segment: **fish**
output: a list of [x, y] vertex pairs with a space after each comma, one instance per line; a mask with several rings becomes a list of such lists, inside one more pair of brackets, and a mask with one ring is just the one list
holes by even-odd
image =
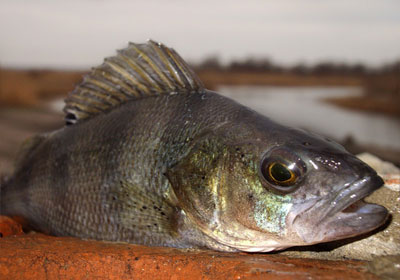
[[[385, 223], [389, 214], [383, 206], [365, 203], [363, 199], [383, 185], [383, 181], [372, 168], [348, 152], [340, 145], [329, 139], [310, 132], [281, 125], [263, 115], [213, 91], [207, 90], [199, 78], [174, 50], [160, 43], [151, 40], [141, 44], [131, 43], [84, 76], [83, 81], [66, 97], [64, 110], [66, 125], [58, 130], [34, 136], [23, 144], [16, 160], [14, 173], [2, 181], [0, 188], [0, 214], [23, 217], [35, 230], [58, 236], [71, 236], [87, 239], [132, 243], [141, 245], [183, 248], [202, 248], [230, 252], [266, 252], [348, 238], [370, 232]], [[282, 115], [286, 111], [282, 103]]]

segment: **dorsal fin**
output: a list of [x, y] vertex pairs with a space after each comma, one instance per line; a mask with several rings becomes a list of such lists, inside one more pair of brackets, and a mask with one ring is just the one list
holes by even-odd
[[204, 90], [203, 84], [186, 63], [174, 50], [167, 47], [162, 44], [150, 40], [145, 44], [138, 44], [130, 43], [128, 47], [118, 51], [117, 55], [105, 59], [103, 64], [92, 69], [92, 72], [84, 76], [83, 82], [76, 87], [68, 96], [65, 102], [64, 112], [66, 113], [66, 124], [73, 124], [79, 121], [100, 113], [108, 111], [126, 101], [139, 98], [176, 92], [200, 92]]

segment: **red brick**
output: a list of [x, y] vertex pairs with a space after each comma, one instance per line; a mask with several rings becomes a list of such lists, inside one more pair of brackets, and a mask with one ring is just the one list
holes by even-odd
[[12, 235], [18, 235], [23, 234], [22, 228], [21, 224], [10, 218], [5, 216], [0, 216], [0, 237], [4, 237]]
[[280, 279], [376, 279], [374, 275], [367, 272], [365, 261], [329, 261], [309, 259], [299, 259], [273, 254], [224, 253], [205, 250], [182, 250], [171, 248], [146, 247], [128, 244], [93, 241], [86, 241], [69, 237], [54, 237], [41, 234], [26, 234], [28, 235], [10, 236], [0, 239], [0, 279], [134, 279], [257, 279], [261, 278]]

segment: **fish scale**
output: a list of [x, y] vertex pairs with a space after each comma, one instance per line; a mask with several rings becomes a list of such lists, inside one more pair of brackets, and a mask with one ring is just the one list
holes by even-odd
[[[100, 116], [92, 120], [87, 121], [72, 128], [68, 127], [61, 133], [53, 136], [47, 140], [49, 144], [40, 147], [43, 151], [50, 150], [49, 159], [44, 158], [36, 163], [32, 168], [34, 173], [41, 174], [49, 172], [49, 176], [34, 176], [31, 190], [40, 195], [34, 198], [36, 204], [34, 208], [42, 207], [39, 217], [49, 217], [49, 223], [46, 227], [50, 228], [50, 232], [59, 235], [80, 235], [108, 240], [114, 238], [118, 240], [123, 239], [110, 228], [110, 222], [106, 223], [107, 217], [112, 209], [104, 207], [106, 201], [111, 207], [115, 205], [116, 217], [112, 216], [115, 224], [119, 222], [120, 214], [127, 203], [117, 205], [108, 195], [115, 184], [120, 191], [119, 181], [128, 181], [133, 185], [141, 183], [143, 189], [157, 193], [158, 198], [163, 195], [161, 186], [166, 185], [165, 180], [160, 170], [155, 170], [152, 166], [163, 166], [168, 165], [160, 159], [166, 154], [153, 145], [160, 142], [163, 134], [170, 135], [159, 128], [168, 129], [168, 124], [158, 125], [158, 123], [167, 120], [155, 112], [145, 112], [141, 114], [140, 109], [129, 108], [108, 115]], [[148, 224], [154, 224], [157, 220], [152, 221], [152, 215], [141, 214], [144, 225], [122, 223], [132, 229], [132, 234], [137, 232], [142, 226], [146, 229]], [[135, 120], [128, 112], [136, 112], [132, 115], [138, 115], [145, 119], [151, 115], [155, 115], [154, 121], [147, 126], [141, 125], [134, 125], [141, 123], [141, 119]], [[151, 204], [144, 212], [152, 210], [152, 201], [146, 200], [143, 194], [134, 197], [139, 209], [145, 204]], [[185, 117], [169, 121], [174, 129], [179, 128], [178, 122], [186, 122]], [[120, 114], [131, 120], [129, 128], [124, 128], [127, 124], [120, 121]], [[179, 140], [192, 135], [183, 132], [175, 143], [187, 143]], [[134, 107], [145, 108], [141, 101], [136, 101], [129, 106]], [[135, 216], [139, 210], [129, 207], [129, 216]], [[35, 221], [36, 216], [31, 218], [34, 224], [41, 224], [41, 220]], [[160, 106], [156, 106], [157, 111], [168, 111]], [[124, 236], [129, 235], [126, 228], [120, 235]], [[178, 99], [178, 96], [166, 96], [167, 99]], [[164, 206], [165, 202], [156, 201], [167, 209], [171, 206]], [[66, 189], [68, 191], [59, 193], [54, 191]], [[183, 149], [179, 150], [174, 147], [175, 155]], [[132, 142], [126, 142], [125, 138], [131, 138]], [[68, 152], [68, 161], [63, 160]], [[43, 158], [44, 152], [37, 151]], [[134, 151], [126, 154], [126, 149]], [[152, 211], [156, 213], [162, 216], [160, 211]], [[53, 178], [59, 183], [54, 185]], [[118, 203], [124, 198], [118, 197]], [[159, 104], [165, 104], [162, 99]], [[172, 107], [170, 100], [168, 108]], [[79, 232], [83, 227], [85, 232]], [[59, 198], [68, 194], [64, 199]], [[53, 195], [49, 200], [49, 193]], [[155, 125], [159, 130], [154, 130]], [[204, 128], [210, 128], [204, 124]], [[163, 139], [171, 139], [167, 136]], [[71, 162], [80, 164], [69, 164]]]
[[[0, 180], [0, 210], [2, 214], [22, 216], [36, 229], [56, 235], [157, 246], [192, 248], [204, 247], [224, 251], [257, 251], [266, 252], [294, 246], [312, 244], [345, 238], [370, 231], [381, 225], [388, 216], [387, 210], [381, 206], [362, 203], [361, 199], [382, 185], [382, 181], [371, 168], [348, 153], [337, 144], [315, 135], [280, 125], [246, 107], [207, 89], [176, 52], [161, 44], [150, 41], [146, 44], [132, 44], [92, 70], [65, 100], [66, 126], [56, 131], [34, 137], [24, 144], [16, 162], [15, 172], [6, 180]], [[352, 202], [357, 204], [352, 211], [344, 211]], [[331, 162], [338, 163], [332, 168]]]

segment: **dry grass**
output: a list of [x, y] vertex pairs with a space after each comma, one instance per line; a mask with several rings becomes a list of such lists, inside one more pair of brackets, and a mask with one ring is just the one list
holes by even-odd
[[23, 70], [10, 70], [0, 69], [0, 106], [28, 106], [37, 105], [40, 100], [63, 96], [67, 96], [65, 95], [74, 88], [75, 84], [81, 80], [83, 72], [67, 71], [32, 70], [31, 71]]
[[[221, 85], [262, 85], [285, 86], [360, 86], [365, 88], [366, 95], [362, 97], [352, 97], [336, 99], [328, 99], [327, 101], [333, 104], [347, 108], [389, 114], [395, 116], [400, 116], [400, 79], [395, 75], [370, 76], [322, 75], [298, 75], [285, 73], [233, 72], [209, 70], [197, 72], [208, 89], [215, 89]], [[18, 70], [0, 69], [0, 107], [13, 106], [32, 106], [37, 105], [40, 101], [52, 98], [65, 97], [82, 78], [84, 72], [74, 71], [30, 70]]]
[[[40, 100], [57, 97], [62, 97], [67, 95], [81, 79], [84, 72], [74, 71], [33, 70], [20, 70], [0, 69], [0, 106], [27, 106], [36, 105]], [[324, 77], [312, 76], [301, 76], [290, 74], [252, 73], [244, 72], [229, 72], [207, 71], [200, 71], [198, 74], [202, 80], [209, 89], [215, 89], [220, 85], [268, 85], [291, 86], [328, 86], [349, 85], [360, 86], [362, 81], [358, 78], [348, 77], [328, 76]]]
[[332, 98], [326, 98], [325, 101], [338, 106], [350, 109], [384, 114], [389, 115], [400, 118], [400, 97], [396, 98], [389, 98], [377, 96], [367, 96], [369, 95], [361, 97], [354, 97]]
[[364, 77], [363, 84], [365, 91], [364, 96], [358, 97], [331, 98], [326, 100], [331, 103], [342, 107], [370, 112], [381, 113], [400, 118], [400, 76], [393, 74], [388, 74], [384, 75], [373, 75]]
[[359, 77], [343, 76], [327, 76], [305, 75], [299, 75], [284, 73], [261, 73], [239, 72], [229, 72], [207, 71], [201, 71], [197, 73], [208, 89], [214, 89], [220, 85], [261, 85], [284, 86], [360, 86], [363, 84], [363, 80]]

